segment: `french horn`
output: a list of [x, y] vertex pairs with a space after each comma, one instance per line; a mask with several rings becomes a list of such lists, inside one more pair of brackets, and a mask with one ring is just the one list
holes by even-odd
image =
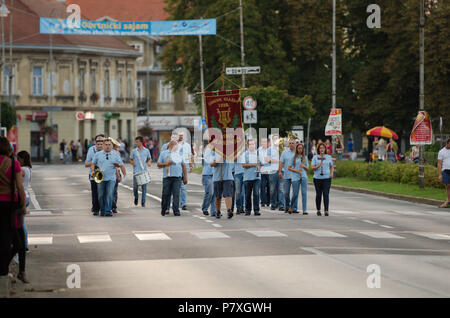
[[95, 182], [99, 184], [100, 183], [103, 181], [103, 177], [104, 177], [103, 173], [97, 166], [94, 171], [94, 176], [93, 178]]

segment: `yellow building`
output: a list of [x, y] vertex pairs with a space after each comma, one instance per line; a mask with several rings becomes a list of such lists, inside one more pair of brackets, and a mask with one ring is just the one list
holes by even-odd
[[[18, 150], [28, 150], [36, 162], [44, 159], [44, 150], [51, 147], [53, 159], [59, 157], [59, 143], [64, 139], [67, 143], [80, 140], [83, 145], [85, 138], [89, 140], [100, 133], [116, 138], [121, 137], [129, 142], [133, 140], [136, 134], [137, 103], [135, 93], [137, 70], [136, 61], [142, 54], [117, 37], [103, 36], [51, 35], [39, 34], [39, 16], [65, 18], [67, 14], [64, 4], [48, 0], [15, 0], [13, 5], [7, 0], [6, 5], [13, 16], [12, 68], [8, 56], [2, 68], [1, 86], [2, 100], [9, 100], [9, 70], [13, 69], [12, 76], [11, 93], [18, 117], [17, 125], [18, 131]], [[9, 52], [9, 23], [5, 23], [5, 32], [6, 52]], [[50, 130], [52, 122], [56, 129]], [[5, 21], [9, 22], [9, 16]]]

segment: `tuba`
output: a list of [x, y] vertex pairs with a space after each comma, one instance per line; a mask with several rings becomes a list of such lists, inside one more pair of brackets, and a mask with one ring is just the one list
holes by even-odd
[[96, 166], [94, 172], [94, 176], [93, 178], [95, 182], [99, 184], [100, 183], [103, 181], [103, 172], [97, 167]]
[[295, 134], [289, 131], [288, 132], [288, 136], [286, 137], [280, 138], [277, 143], [277, 144], [279, 148], [279, 152], [281, 153], [285, 150], [288, 145], [289, 141], [293, 140], [297, 140], [298, 138]]

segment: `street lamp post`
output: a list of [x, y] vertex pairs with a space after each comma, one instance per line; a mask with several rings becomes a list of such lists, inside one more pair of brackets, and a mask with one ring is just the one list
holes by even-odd
[[[424, 111], [424, 27], [425, 23], [424, 10], [424, 0], [420, 0], [420, 37], [419, 41], [420, 53], [420, 88], [419, 103], [419, 107], [420, 111]], [[424, 187], [424, 146], [420, 144], [419, 149], [419, 186], [422, 190]]]
[[[5, 4], [5, 2], [6, 1], [2, 0], [2, 4], [0, 8], [1, 25], [2, 33], [2, 55], [1, 72], [2, 76], [5, 63], [5, 50], [4, 31], [4, 18], [7, 17], [10, 12], [9, 11]], [[1, 103], [0, 105], [0, 128], [1, 126]]]

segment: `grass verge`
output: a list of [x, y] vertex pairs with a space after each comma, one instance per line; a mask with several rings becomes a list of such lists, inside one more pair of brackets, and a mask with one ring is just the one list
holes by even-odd
[[432, 199], [438, 200], [445, 201], [446, 197], [446, 193], [445, 189], [428, 188], [420, 189], [417, 185], [403, 184], [391, 182], [373, 181], [365, 181], [354, 178], [341, 177], [333, 179], [332, 184], [334, 185], [350, 187], [359, 188], [381, 192], [395, 194]]

